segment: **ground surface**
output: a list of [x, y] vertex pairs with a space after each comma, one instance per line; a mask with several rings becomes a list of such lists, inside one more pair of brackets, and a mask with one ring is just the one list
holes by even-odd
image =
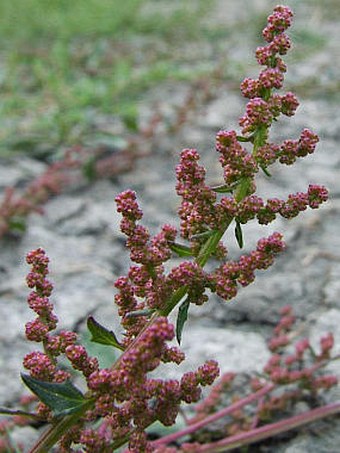
[[[291, 167], [274, 167], [273, 178], [260, 177], [259, 184], [261, 194], [286, 197], [289, 192], [303, 191], [312, 182], [326, 185], [330, 191], [330, 201], [319, 210], [305, 213], [290, 222], [279, 220], [269, 227], [250, 226], [245, 229], [245, 251], [251, 250], [258, 239], [274, 230], [284, 232], [288, 247], [272, 269], [259, 275], [253, 285], [241, 291], [237, 298], [227, 305], [214, 300], [199, 310], [193, 310], [184, 335], [183, 348], [188, 354], [187, 368], [198, 365], [206, 358], [217, 358], [223, 370], [254, 371], [269, 357], [265, 342], [282, 306], [290, 303], [303, 323], [304, 332], [309, 332], [314, 340], [328, 331], [334, 332], [339, 353], [340, 337], [340, 157], [338, 144], [340, 136], [339, 96], [337, 92], [340, 61], [337, 45], [340, 41], [339, 14], [335, 2], [300, 1], [289, 2], [295, 11], [297, 21], [291, 34], [297, 36], [296, 53], [290, 57], [287, 84], [299, 94], [301, 105], [294, 119], [282, 121], [272, 135], [277, 141], [298, 136], [302, 128], [310, 127], [320, 135], [321, 142], [316, 153]], [[119, 229], [119, 216], [115, 213], [114, 196], [127, 187], [136, 190], [145, 214], [145, 223], [155, 232], [162, 223], [173, 223], [178, 202], [174, 189], [174, 169], [182, 147], [194, 147], [199, 150], [211, 181], [218, 181], [218, 164], [213, 147], [215, 133], [221, 128], [237, 128], [237, 119], [242, 113], [244, 101], [235, 89], [235, 79], [220, 83], [210, 101], [198, 109], [195, 114], [176, 135], [163, 134], [151, 151], [151, 155], [137, 161], [133, 170], [110, 181], [106, 180], [76, 188], [50, 200], [46, 207], [44, 216], [33, 215], [29, 218], [27, 231], [20, 239], [6, 238], [1, 241], [0, 293], [1, 297], [0, 340], [0, 401], [2, 406], [14, 403], [23, 390], [18, 376], [23, 355], [33, 347], [24, 341], [23, 324], [33, 317], [24, 303], [27, 295], [24, 279], [27, 268], [24, 262], [25, 252], [43, 246], [51, 260], [51, 278], [55, 285], [54, 300], [61, 327], [68, 328], [80, 323], [90, 313], [108, 326], [117, 326], [113, 313], [113, 280], [127, 269], [128, 261]], [[305, 430], [293, 439], [274, 447], [261, 446], [261, 451], [292, 453], [313, 452], [335, 453], [339, 444], [339, 420], [325, 422], [314, 430]], [[190, 84], [181, 82], [168, 83], [149, 89], [139, 107], [141, 120], [151, 112], [155, 102], [171, 114], [190, 89]], [[266, 14], [275, 3], [267, 0], [253, 2], [248, 9], [249, 2], [220, 0], [216, 9], [207, 20], [223, 24], [247, 21], [253, 12]], [[0, 173], [1, 189], [10, 184], [19, 186], [43, 170], [45, 164], [30, 157], [3, 158]], [[258, 45], [246, 34], [227, 36], [224, 50], [227, 65], [239, 66], [247, 71], [239, 77], [254, 75], [253, 48]], [[204, 50], [212, 61], [219, 58], [208, 44]], [[188, 55], [199, 54], [197, 43], [187, 48]], [[232, 237], [229, 241], [230, 254], [239, 253]], [[204, 338], [204, 344], [191, 340], [191, 334], [196, 338]], [[306, 55], [299, 54], [299, 38]], [[34, 437], [34, 430], [27, 430], [28, 439]], [[322, 43], [313, 48], [310, 41]], [[333, 366], [334, 371], [339, 374], [339, 366]]]

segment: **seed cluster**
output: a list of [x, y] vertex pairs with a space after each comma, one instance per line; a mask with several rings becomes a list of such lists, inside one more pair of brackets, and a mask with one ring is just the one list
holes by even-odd
[[[270, 17], [262, 35], [268, 44], [256, 50], [256, 59], [263, 68], [257, 79], [246, 78], [241, 85], [241, 92], [248, 100], [244, 114], [239, 121], [241, 132], [222, 130], [216, 135], [216, 149], [221, 167], [222, 186], [212, 188], [206, 181], [206, 169], [199, 164], [200, 154], [194, 149], [183, 149], [176, 171], [176, 190], [181, 200], [178, 212], [180, 223], [179, 236], [186, 241], [185, 245], [176, 243], [177, 229], [166, 223], [154, 237], [141, 222], [143, 214], [134, 191], [126, 190], [116, 197], [117, 210], [122, 216], [120, 227], [125, 236], [132, 263], [126, 275], [117, 278], [115, 299], [124, 333], [119, 345], [122, 352], [110, 368], [100, 368], [97, 359], [89, 356], [84, 346], [77, 343], [77, 334], [70, 332], [50, 333], [56, 329], [57, 321], [50, 298], [52, 286], [48, 279], [48, 259], [42, 248], [27, 254], [27, 263], [33, 267], [27, 278], [27, 285], [34, 290], [28, 297], [28, 304], [38, 317], [26, 324], [26, 335], [29, 340], [42, 343], [44, 352], [36, 351], [25, 356], [24, 365], [32, 377], [43, 381], [64, 382], [71, 374], [58, 365], [57, 358], [63, 354], [74, 369], [81, 372], [88, 389], [86, 396], [93, 405], [61, 437], [58, 451], [64, 453], [73, 451], [72, 446], [82, 445], [88, 453], [110, 452], [128, 441], [129, 453], [156, 451], [160, 453], [176, 451], [175, 447], [153, 449], [145, 430], [156, 420], [167, 426], [174, 424], [182, 402], [193, 403], [200, 399], [202, 386], [213, 384], [220, 372], [215, 360], [209, 360], [195, 371], [189, 371], [178, 380], [157, 378], [152, 373], [163, 363], [173, 362], [178, 364], [186, 358], [177, 346], [167, 344], [175, 338], [175, 329], [166, 316], [180, 303], [176, 337], [185, 322], [190, 303], [200, 305], [207, 302], [210, 291], [227, 301], [235, 297], [239, 289], [252, 283], [258, 270], [264, 270], [273, 264], [275, 256], [286, 248], [282, 236], [277, 232], [258, 241], [256, 249], [236, 260], [231, 259], [222, 239], [232, 222], [236, 225], [236, 239], [242, 248], [241, 226], [254, 219], [261, 224], [269, 224], [279, 215], [289, 220], [308, 208], [317, 209], [328, 197], [327, 188], [310, 184], [306, 191], [290, 194], [286, 200], [275, 198], [263, 199], [256, 195], [256, 176], [262, 170], [268, 175], [267, 167], [276, 162], [289, 165], [315, 151], [318, 136], [307, 128], [302, 131], [299, 138], [278, 144], [269, 142], [269, 128], [280, 115], [293, 116], [299, 103], [293, 93], [277, 93], [283, 86], [286, 66], [281, 57], [286, 54], [292, 44], [285, 32], [291, 23], [292, 13], [288, 7], [278, 6]], [[304, 365], [305, 355], [311, 349], [307, 339], [297, 343], [294, 354], [283, 357], [281, 350], [291, 343], [289, 333], [294, 321], [290, 310], [286, 309], [268, 345], [273, 354], [264, 371], [266, 379], [278, 386], [302, 382], [313, 392], [334, 385], [334, 377], [315, 374], [323, 360], [329, 359], [334, 340], [330, 335], [322, 339], [320, 353], [309, 368]], [[286, 392], [268, 401], [264, 399], [256, 414], [259, 418], [297, 396]], [[39, 414], [50, 420], [52, 411], [40, 403]], [[223, 377], [218, 389], [229, 385], [235, 376], [228, 374]], [[181, 451], [199, 451], [197, 444], [184, 444]], [[171, 268], [168, 263], [175, 253], [183, 258]], [[247, 423], [232, 425], [229, 432], [246, 429]], [[212, 407], [218, 399], [216, 388], [207, 407]], [[207, 271], [204, 265], [211, 257], [218, 258]], [[254, 391], [264, 384], [259, 380], [253, 383]]]

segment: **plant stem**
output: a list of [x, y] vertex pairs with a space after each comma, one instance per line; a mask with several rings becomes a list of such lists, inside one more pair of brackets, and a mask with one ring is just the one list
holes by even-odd
[[[70, 429], [80, 418], [78, 414], [74, 414], [73, 416], [67, 416], [62, 419], [55, 425], [54, 425], [41, 437], [36, 445], [30, 453], [44, 453], [56, 443], [68, 429]], [[142, 329], [137, 336], [112, 366], [111, 369], [116, 369], [124, 356], [139, 340], [141, 336], [155, 321], [160, 316], [168, 316], [170, 313], [188, 292], [188, 287], [185, 285], [174, 292], [170, 299], [166, 302], [165, 307], [154, 312], [147, 323]], [[198, 255], [194, 261], [203, 268], [216, 249], [217, 246], [226, 231], [233, 220], [231, 217], [228, 221], [212, 234], [203, 245]], [[245, 180], [239, 183], [239, 190], [245, 184]], [[241, 200], [246, 194], [246, 193], [240, 196]]]
[[230, 219], [223, 227], [219, 229], [211, 236], [209, 238], [204, 244], [201, 249], [196, 259], [196, 263], [202, 267], [204, 267], [212, 253], [215, 251], [218, 244], [232, 221], [232, 219]]
[[260, 390], [243, 398], [235, 403], [207, 417], [202, 420], [187, 427], [182, 430], [175, 433], [170, 434], [161, 438], [156, 441], [152, 442], [152, 446], [157, 446], [166, 444], [171, 442], [179, 438], [189, 434], [196, 431], [209, 424], [214, 422], [219, 419], [225, 416], [238, 410], [244, 406], [262, 397], [266, 394], [273, 390], [275, 386], [274, 384], [268, 384]]
[[[230, 219], [223, 227], [213, 233], [207, 240], [203, 245], [198, 255], [195, 260], [199, 266], [204, 267], [212, 253], [214, 253], [219, 242], [223, 236], [233, 219]], [[184, 297], [187, 293], [188, 289], [187, 285], [177, 289], [170, 299], [166, 304], [164, 309], [159, 310], [159, 314], [164, 316], [168, 316], [173, 309]]]
[[[70, 427], [77, 423], [81, 416], [78, 412], [72, 415], [66, 416], [61, 419], [55, 424], [45, 431], [37, 442], [28, 453], [47, 453]], [[83, 413], [89, 408], [88, 406], [81, 412]]]
[[320, 408], [314, 409], [278, 422], [270, 424], [254, 429], [250, 431], [241, 433], [231, 437], [209, 444], [203, 446], [196, 452], [203, 453], [212, 453], [225, 452], [254, 443], [272, 436], [300, 427], [304, 425], [321, 419], [328, 416], [338, 414], [340, 413], [340, 401], [327, 405]]

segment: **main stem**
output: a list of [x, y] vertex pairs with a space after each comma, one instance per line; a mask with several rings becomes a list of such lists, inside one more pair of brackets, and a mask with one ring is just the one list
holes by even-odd
[[[65, 416], [42, 435], [37, 444], [33, 447], [29, 453], [45, 453], [74, 425], [78, 422], [83, 413], [70, 416]], [[122, 354], [113, 365], [111, 369], [116, 369], [127, 352], [133, 348], [143, 334], [156, 320], [160, 316], [168, 316], [170, 313], [186, 295], [188, 291], [188, 286], [183, 286], [174, 292], [170, 299], [166, 302], [165, 307], [154, 312], [147, 323], [142, 329], [137, 336]], [[202, 246], [198, 255], [195, 260], [199, 266], [204, 267], [210, 257], [215, 251], [220, 241], [233, 220], [231, 217], [229, 220], [212, 234]], [[256, 150], [265, 143], [267, 136], [268, 128], [263, 129], [263, 127], [254, 133], [254, 138], [253, 155], [256, 155]], [[248, 186], [249, 178], [241, 180], [235, 191], [235, 199], [239, 203], [248, 193], [243, 189]], [[87, 410], [94, 406], [94, 401], [91, 405], [90, 400]]]
[[245, 397], [233, 404], [197, 422], [192, 424], [180, 431], [170, 434], [152, 442], [152, 446], [154, 447], [168, 444], [178, 439], [179, 438], [192, 433], [217, 420], [225, 416], [234, 412], [269, 393], [275, 388], [275, 385], [271, 383], [272, 384], [268, 384], [260, 390]]
[[235, 435], [210, 444], [206, 444], [199, 449], [196, 453], [217, 453], [230, 451], [259, 441], [290, 430], [295, 429], [307, 424], [321, 419], [328, 416], [338, 414], [340, 413], [340, 402], [337, 402], [312, 410], [303, 413], [275, 423], [269, 424], [253, 430]]
[[29, 452], [30, 453], [47, 453], [70, 428], [77, 423], [82, 415], [89, 409], [90, 405], [89, 405], [80, 413], [69, 415], [64, 417], [59, 420], [46, 431], [42, 434], [39, 440]]
[[[64, 417], [43, 434], [36, 445], [31, 449], [29, 453], [46, 453], [70, 428], [78, 422], [82, 414], [74, 414], [76, 415]], [[164, 309], [156, 311], [151, 317], [147, 323], [132, 342], [117, 360], [112, 367], [112, 369], [117, 369], [126, 353], [132, 348], [133, 348], [143, 334], [156, 320], [160, 316], [167, 316], [186, 294], [188, 290], [187, 286], [183, 286], [176, 291], [175, 292], [167, 303]], [[224, 228], [215, 232], [215, 234], [210, 237], [203, 246], [196, 260], [197, 264], [203, 267], [206, 263], [211, 255], [215, 250], [217, 245], [231, 222], [231, 221], [226, 224]], [[90, 406], [85, 409], [92, 408]], [[92, 406], [95, 405], [93, 401]]]

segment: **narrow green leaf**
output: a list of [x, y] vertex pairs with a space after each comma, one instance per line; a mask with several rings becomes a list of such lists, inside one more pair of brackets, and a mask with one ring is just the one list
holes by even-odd
[[126, 317], [129, 318], [145, 316], [149, 316], [153, 314], [155, 311], [155, 309], [140, 309], [142, 310], [137, 310], [127, 313]]
[[93, 342], [101, 344], [115, 347], [121, 350], [124, 350], [124, 347], [120, 344], [115, 335], [114, 332], [107, 329], [96, 321], [92, 316], [89, 316], [87, 320], [87, 325], [88, 329], [92, 335], [91, 340]]
[[236, 221], [235, 232], [235, 236], [237, 241], [240, 248], [243, 248], [244, 243], [243, 240], [243, 235], [240, 223]]
[[190, 303], [190, 299], [186, 298], [180, 306], [178, 312], [178, 314], [176, 324], [176, 337], [179, 344], [180, 344], [182, 336], [182, 333], [184, 325], [187, 320], [188, 316], [188, 311]]
[[36, 414], [21, 410], [13, 410], [5, 408], [0, 407], [0, 414], [4, 415], [15, 416], [21, 416], [31, 418], [38, 420], [40, 420], [42, 419], [38, 416]]
[[138, 130], [138, 114], [137, 109], [133, 108], [123, 113], [122, 118], [123, 121], [126, 126], [129, 130], [133, 132], [137, 132]]
[[83, 164], [82, 171], [82, 172], [86, 179], [91, 182], [95, 180], [97, 176], [96, 169], [96, 158], [93, 156], [92, 156]]
[[13, 232], [17, 232], [22, 233], [26, 231], [26, 226], [25, 219], [20, 217], [13, 217], [9, 219], [9, 230]]
[[30, 375], [21, 373], [22, 379], [28, 388], [45, 404], [50, 407], [55, 416], [65, 416], [76, 412], [80, 410], [89, 403], [89, 400], [84, 398], [83, 394], [69, 381], [66, 381], [62, 383], [54, 383], [41, 381], [30, 376]]
[[270, 177], [272, 176], [266, 167], [262, 165], [260, 165], [260, 167], [265, 174], [266, 176]]
[[221, 193], [229, 193], [233, 191], [237, 186], [237, 184], [233, 184], [235, 185], [223, 185], [212, 187], [211, 188], [214, 192]]
[[207, 231], [193, 235], [192, 234], [191, 239], [195, 240], [198, 239], [208, 239], [210, 237], [215, 234], [216, 230], [209, 230]]
[[236, 201], [240, 202], [241, 201], [248, 195], [252, 192], [250, 190], [251, 186], [251, 182], [252, 182], [251, 178], [246, 177], [244, 178], [243, 178], [239, 181], [235, 195], [235, 197]]
[[239, 142], [253, 142], [254, 138], [254, 134], [251, 135], [247, 137], [242, 136], [238, 136], [236, 137]]
[[170, 244], [170, 249], [174, 252], [179, 256], [182, 257], [189, 256], [193, 256], [193, 254], [191, 248], [187, 246], [179, 244], [174, 242]]

